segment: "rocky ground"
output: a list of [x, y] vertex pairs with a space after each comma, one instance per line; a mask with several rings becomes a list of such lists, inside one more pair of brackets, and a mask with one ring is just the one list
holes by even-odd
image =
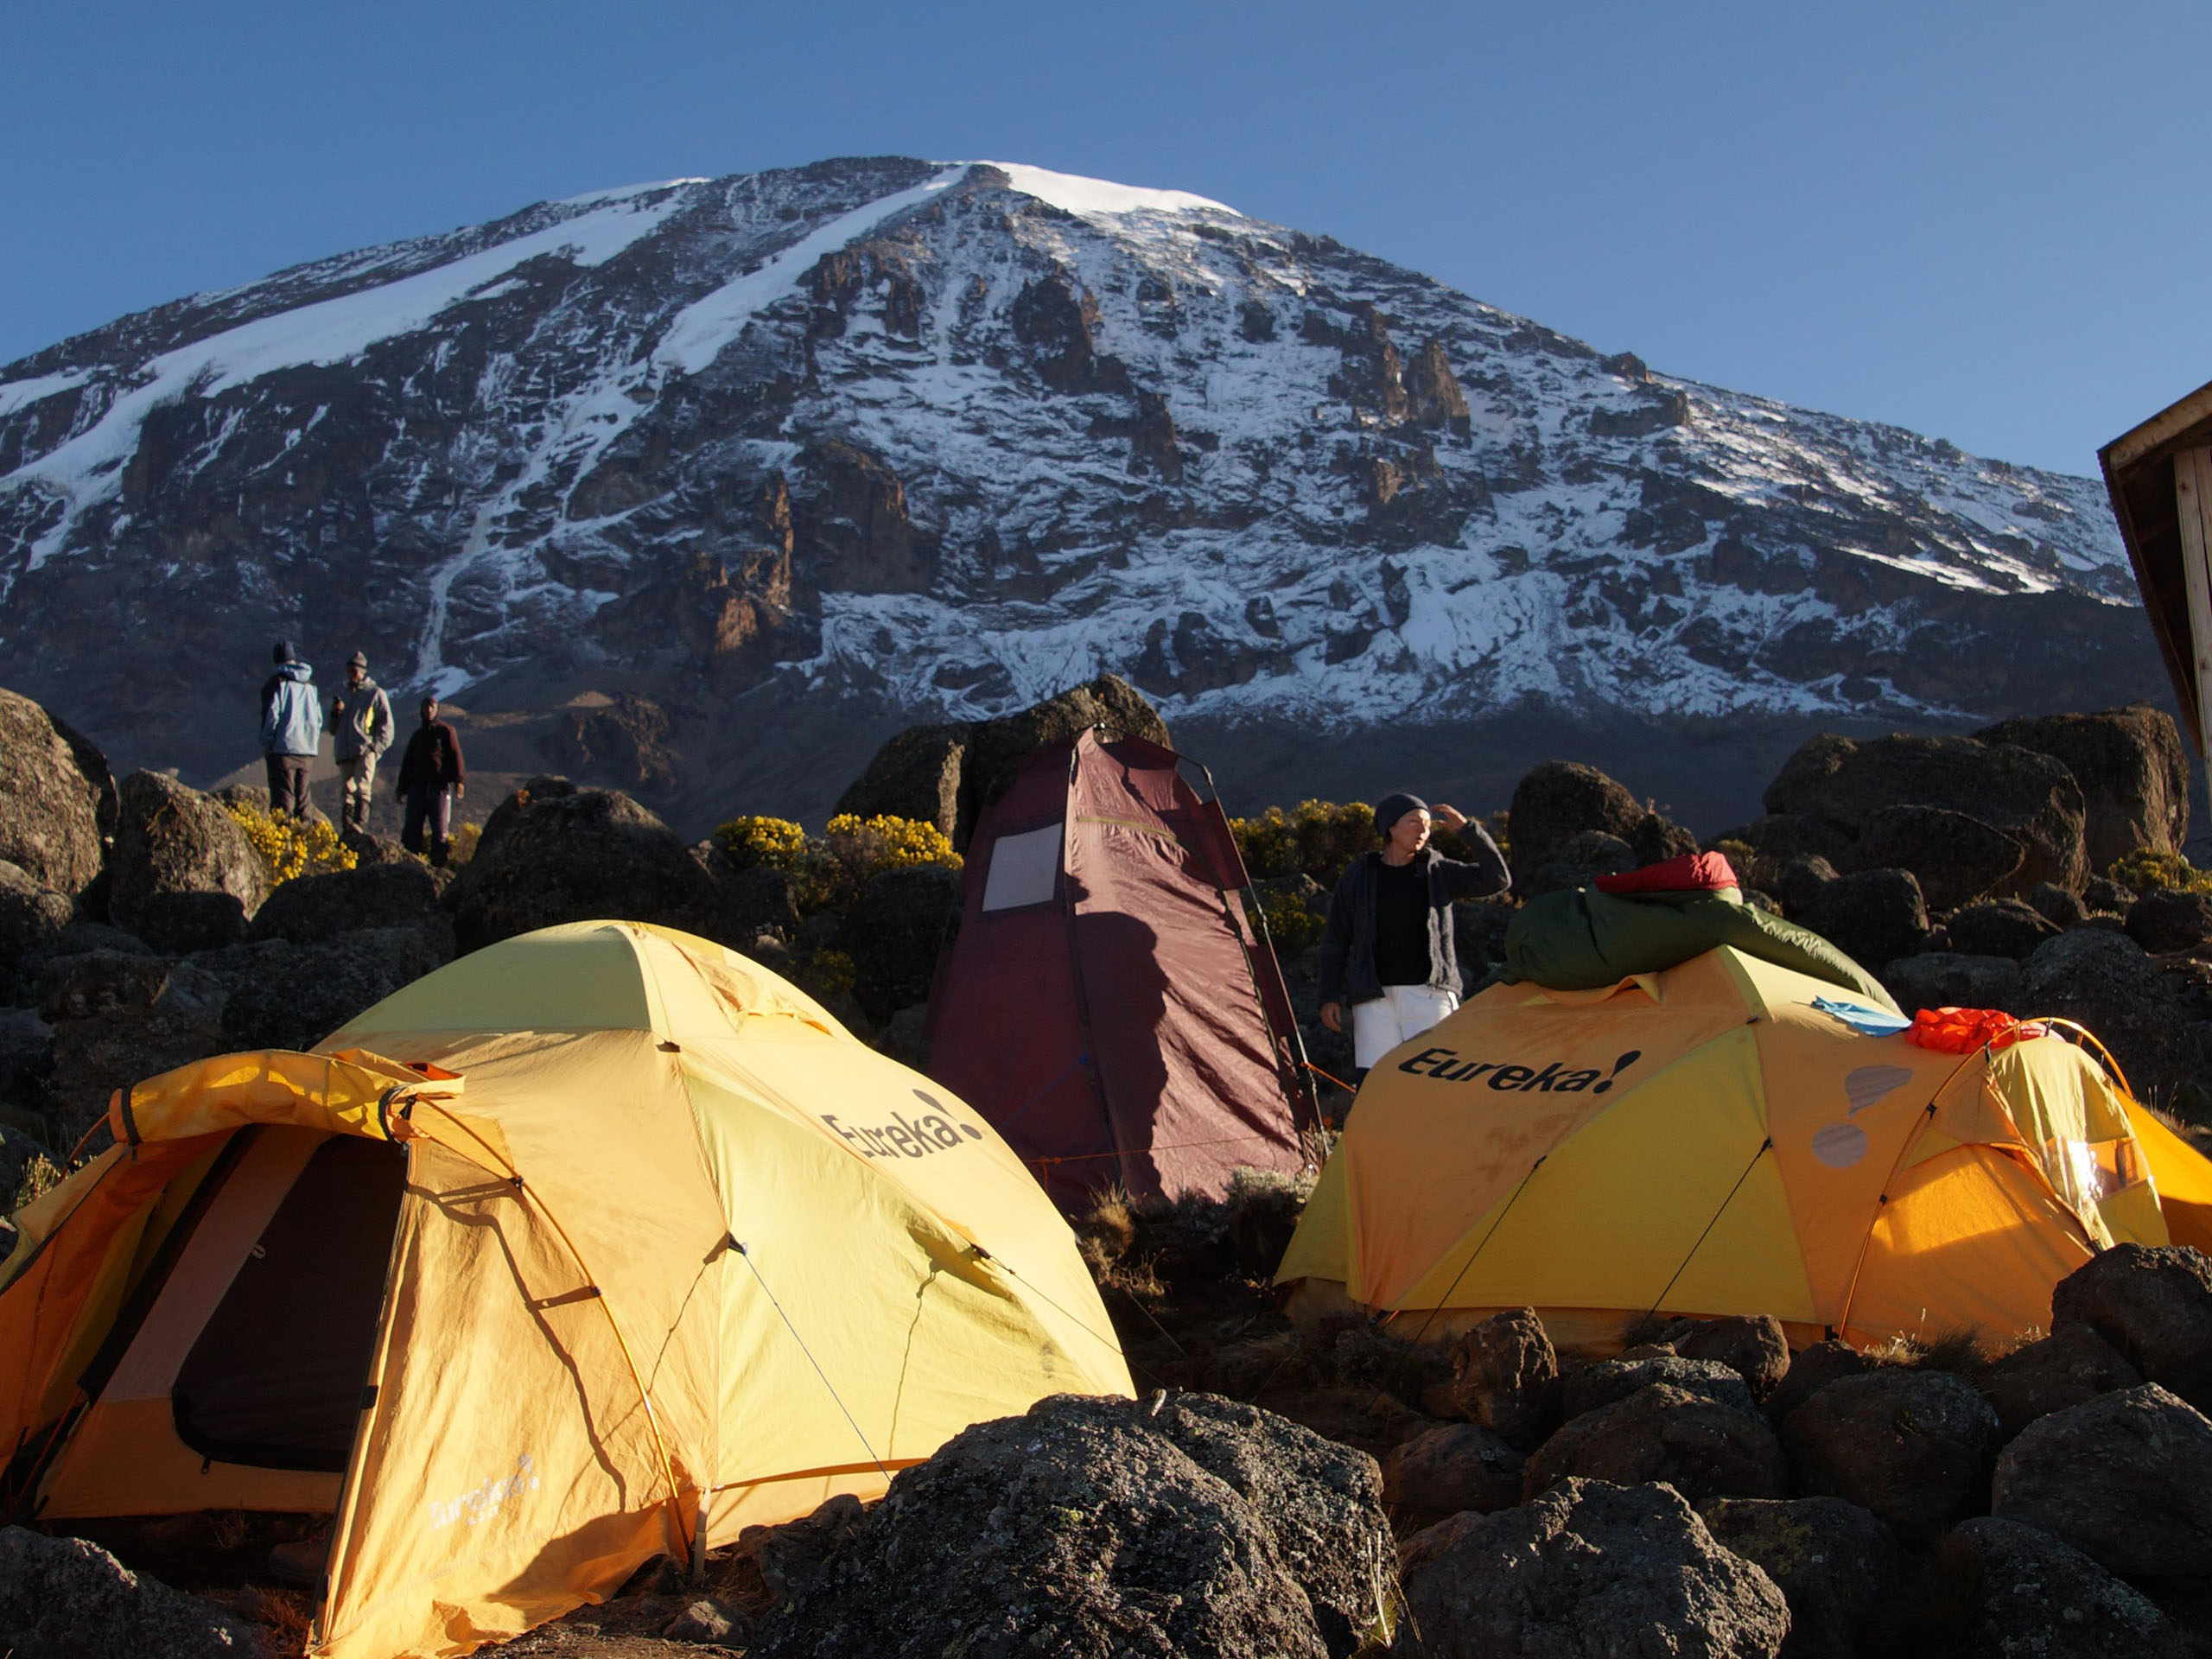
[[[1303, 1201], [1296, 1185], [1253, 1179], [1221, 1201], [1139, 1211], [1107, 1196], [1077, 1225], [1140, 1387], [1136, 1403], [1063, 1401], [963, 1433], [866, 1512], [848, 1503], [720, 1554], [696, 1583], [658, 1563], [613, 1599], [510, 1644], [516, 1653], [628, 1656], [711, 1647], [779, 1656], [1052, 1650], [1079, 1655], [1430, 1653], [2163, 1655], [2212, 1649], [2212, 1264], [2189, 1250], [2113, 1250], [2059, 1287], [2049, 1334], [2004, 1355], [1961, 1341], [1862, 1355], [1831, 1343], [1789, 1355], [1771, 1319], [1675, 1325], [1601, 1364], [1557, 1353], [1533, 1314], [1503, 1315], [1446, 1348], [1350, 1320], [1293, 1328], [1267, 1285]], [[113, 779], [99, 753], [34, 702], [0, 692], [0, 1184], [36, 1185], [98, 1125], [110, 1090], [209, 1052], [304, 1045], [457, 952], [553, 922], [615, 912], [719, 938], [816, 986], [870, 1041], [918, 1060], [919, 1012], [958, 877], [941, 865], [863, 872], [825, 899], [791, 871], [683, 841], [628, 796], [538, 777], [499, 803], [466, 865], [436, 872], [372, 836], [349, 843], [357, 866], [281, 880], [237, 811], [158, 772]], [[1758, 901], [1818, 929], [1878, 970], [1907, 1007], [1957, 1003], [2075, 1017], [2103, 1036], [2141, 1094], [2190, 1122], [2212, 1103], [2212, 882], [2183, 861], [2188, 769], [2171, 723], [2144, 708], [2010, 722], [1967, 738], [1812, 738], [1771, 784], [1764, 816], [1719, 839]], [[262, 1569], [289, 1522], [214, 1516], [103, 1529], [82, 1541], [0, 1531], [0, 1645], [18, 1654], [297, 1652], [307, 1605]], [[1164, 736], [1142, 698], [1107, 679], [1011, 720], [913, 729], [893, 741], [848, 793], [849, 808], [932, 823], [956, 844], [1027, 749], [1097, 720]], [[1522, 897], [1695, 846], [1690, 835], [1592, 767], [1554, 761], [1527, 774], [1498, 822]], [[1303, 938], [1343, 841], [1287, 840], [1288, 868], [1262, 881], [1318, 1065], [1344, 1076], [1350, 1059], [1313, 1019], [1314, 957]], [[1496, 963], [1512, 902], [1463, 906], [1458, 933], [1471, 980]]]

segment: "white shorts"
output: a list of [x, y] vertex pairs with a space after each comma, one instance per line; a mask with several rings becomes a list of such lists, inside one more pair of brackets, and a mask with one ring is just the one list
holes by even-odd
[[1452, 992], [1425, 986], [1395, 985], [1385, 987], [1383, 997], [1352, 1005], [1355, 1065], [1362, 1069], [1373, 1066], [1392, 1050], [1436, 1025], [1459, 1007], [1459, 998]]

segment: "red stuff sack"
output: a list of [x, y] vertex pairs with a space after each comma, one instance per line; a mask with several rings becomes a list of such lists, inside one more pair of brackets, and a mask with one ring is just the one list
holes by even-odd
[[1650, 892], [1716, 891], [1739, 886], [1738, 878], [1725, 855], [1711, 852], [1681, 855], [1626, 873], [1597, 877], [1593, 884], [1599, 891], [1616, 895]]

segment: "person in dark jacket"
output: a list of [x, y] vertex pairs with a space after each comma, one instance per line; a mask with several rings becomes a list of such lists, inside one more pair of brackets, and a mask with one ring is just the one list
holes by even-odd
[[[1347, 1004], [1351, 1016], [1356, 1067], [1362, 1074], [1389, 1051], [1428, 1028], [1457, 1008], [1463, 987], [1458, 969], [1452, 902], [1498, 893], [1511, 885], [1506, 861], [1486, 832], [1448, 804], [1432, 809], [1418, 797], [1399, 791], [1383, 798], [1374, 809], [1383, 846], [1357, 857], [1345, 870], [1332, 901], [1322, 946], [1319, 1015], [1330, 1031], [1342, 1032]], [[1444, 858], [1427, 844], [1435, 823], [1468, 839], [1476, 855], [1471, 862]]]
[[424, 696], [420, 704], [421, 723], [404, 753], [397, 784], [397, 797], [405, 810], [401, 844], [410, 852], [427, 855], [433, 866], [442, 867], [446, 863], [451, 833], [451, 817], [454, 803], [465, 791], [465, 767], [457, 736], [451, 726], [436, 719], [439, 704], [434, 696]]
[[289, 641], [277, 641], [272, 652], [276, 669], [262, 688], [260, 739], [264, 756], [271, 810], [304, 819], [309, 808], [308, 784], [311, 765], [320, 747], [323, 725], [322, 713], [309, 665], [297, 660]]

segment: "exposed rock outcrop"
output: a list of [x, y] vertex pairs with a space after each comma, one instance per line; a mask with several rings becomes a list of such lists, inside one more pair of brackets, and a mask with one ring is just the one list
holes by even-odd
[[162, 1656], [162, 1659], [252, 1659], [261, 1648], [248, 1630], [210, 1602], [130, 1571], [105, 1549], [81, 1539], [44, 1536], [19, 1527], [0, 1528], [0, 1649], [22, 1659], [121, 1659], [121, 1656]]
[[1484, 1659], [1497, 1654], [1604, 1654], [1623, 1659], [1675, 1659], [1692, 1653], [1710, 1659], [1773, 1659], [1790, 1627], [1784, 1594], [1758, 1566], [1718, 1543], [1689, 1504], [1666, 1485], [1621, 1486], [1571, 1478], [1524, 1505], [1491, 1516], [1461, 1514], [1408, 1540], [1402, 1553], [1409, 1615], [1399, 1643], [1420, 1659]]
[[1767, 811], [1812, 816], [1856, 837], [1866, 833], [1878, 816], [1901, 805], [1934, 806], [1961, 813], [2012, 836], [2022, 847], [2022, 862], [1997, 888], [2001, 892], [2022, 892], [2046, 880], [2077, 890], [2089, 871], [2083, 839], [2085, 811], [2082, 791], [2063, 762], [2017, 745], [1979, 743], [1971, 739], [1895, 735], [1866, 741], [1825, 733], [1801, 747], [1764, 793]]
[[1026, 1416], [977, 1425], [957, 1435], [925, 1463], [899, 1473], [885, 1501], [789, 1607], [769, 1618], [753, 1651], [760, 1659], [865, 1653], [899, 1656], [1010, 1650], [1017, 1644], [1103, 1656], [1113, 1652], [1346, 1659], [1376, 1619], [1390, 1577], [1389, 1546], [1374, 1462], [1251, 1407], [1200, 1395], [1143, 1403], [1064, 1396], [1042, 1402]]
[[2173, 854], [2181, 850], [2189, 825], [2190, 767], [2185, 747], [2172, 718], [2151, 704], [2138, 704], [2093, 713], [2019, 717], [1999, 722], [1974, 734], [1985, 743], [2013, 745], [2051, 756], [2067, 766], [2082, 792], [2085, 810], [2084, 846], [2090, 869], [2099, 873], [2138, 848]]
[[70, 734], [36, 703], [11, 691], [0, 690], [0, 860], [16, 865], [38, 884], [73, 896], [92, 883], [105, 861], [101, 817], [104, 794], [111, 804], [114, 792], [103, 760], [84, 746], [99, 769], [97, 777], [90, 776]]
[[114, 921], [157, 948], [181, 952], [217, 947], [238, 941], [270, 889], [269, 868], [242, 828], [218, 802], [165, 774], [140, 770], [126, 778], [120, 785], [118, 826], [110, 868], [109, 912]]
[[620, 791], [578, 788], [563, 778], [533, 778], [490, 815], [475, 853], [446, 891], [443, 902], [454, 918], [461, 950], [470, 950], [539, 927], [588, 919], [620, 919], [696, 928], [713, 907], [713, 883], [684, 843], [657, 817]]
[[836, 811], [867, 817], [885, 814], [933, 823], [963, 850], [982, 809], [1005, 791], [1028, 756], [1045, 745], [1098, 726], [1112, 737], [1135, 737], [1168, 746], [1168, 730], [1144, 695], [1115, 675], [1105, 675], [1013, 715], [988, 721], [908, 728], [887, 741], [837, 803]]
[[1970, 1384], [1941, 1371], [1886, 1369], [1830, 1382], [1795, 1408], [1782, 1424], [1782, 1436], [1797, 1489], [1807, 1495], [1840, 1497], [1874, 1513], [1909, 1543], [1929, 1543], [1958, 1521], [1986, 1510], [1990, 1470], [1999, 1446], [1998, 1416]]
[[2036, 1420], [2007, 1446], [1995, 1466], [1992, 1513], [2037, 1527], [2069, 1542], [2118, 1573], [2164, 1577], [2212, 1575], [2212, 1422], [2179, 1397], [2152, 1382], [2100, 1395]]
[[1656, 1382], [1628, 1396], [1569, 1421], [1530, 1456], [1523, 1470], [1523, 1493], [1531, 1498], [1573, 1475], [1630, 1487], [1662, 1481], [1694, 1503], [1720, 1496], [1781, 1499], [1788, 1489], [1788, 1471], [1780, 1445], [1764, 1417], [1751, 1408], [1719, 1403], [1708, 1396]]
[[1869, 1613], [1894, 1592], [1902, 1576], [1903, 1557], [1893, 1535], [1869, 1511], [1835, 1497], [1813, 1497], [1786, 1501], [1719, 1497], [1699, 1505], [1700, 1516], [1717, 1541], [1758, 1567], [1772, 1579], [1789, 1603], [1791, 1624], [1780, 1659], [1852, 1659], [1858, 1650], [1855, 1640]]

